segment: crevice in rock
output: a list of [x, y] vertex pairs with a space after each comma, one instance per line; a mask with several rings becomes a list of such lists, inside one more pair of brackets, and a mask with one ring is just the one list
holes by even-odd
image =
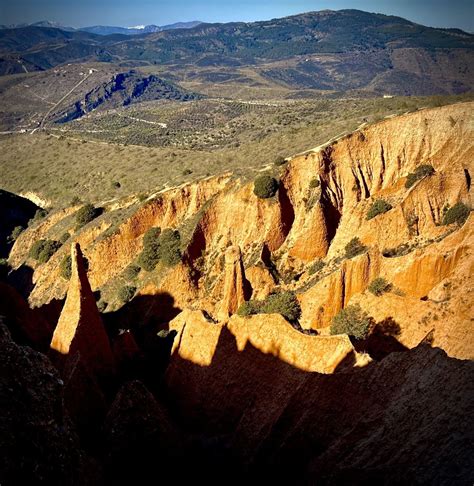
[[470, 191], [471, 183], [471, 177], [469, 172], [468, 169], [465, 168], [464, 171], [464, 175], [465, 175], [467, 191]]
[[280, 186], [278, 192], [278, 197], [280, 205], [281, 217], [281, 230], [285, 240], [291, 230], [293, 224], [295, 219], [295, 214], [294, 209], [285, 187], [282, 183]]

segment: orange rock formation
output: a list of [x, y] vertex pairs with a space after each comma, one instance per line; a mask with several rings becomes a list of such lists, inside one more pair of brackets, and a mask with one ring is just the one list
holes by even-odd
[[51, 342], [51, 348], [64, 355], [72, 355], [79, 352], [82, 362], [86, 364], [90, 370], [102, 374], [110, 373], [114, 367], [114, 360], [108, 337], [103, 326], [87, 276], [82, 253], [78, 244], [73, 244], [71, 248], [71, 257], [72, 261], [71, 276], [67, 297]]

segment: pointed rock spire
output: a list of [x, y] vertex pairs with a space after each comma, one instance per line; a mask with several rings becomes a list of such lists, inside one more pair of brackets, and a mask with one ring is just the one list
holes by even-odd
[[71, 355], [79, 351], [82, 360], [90, 370], [100, 375], [107, 374], [113, 371], [114, 365], [114, 360], [109, 340], [96, 305], [95, 299], [88, 280], [83, 257], [79, 244], [74, 243], [71, 248], [71, 277], [67, 297], [52, 339], [50, 347], [54, 350], [64, 355]]
[[218, 319], [221, 321], [227, 320], [231, 314], [235, 313], [242, 303], [250, 298], [251, 292], [250, 284], [245, 277], [244, 268], [241, 255], [241, 251], [239, 246], [232, 246], [226, 249], [225, 258], [225, 269], [223, 297], [219, 308]]

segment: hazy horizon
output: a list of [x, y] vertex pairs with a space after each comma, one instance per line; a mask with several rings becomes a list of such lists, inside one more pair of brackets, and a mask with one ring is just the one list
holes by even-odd
[[248, 0], [241, 1], [238, 6], [223, 4], [215, 0], [208, 0], [197, 2], [190, 0], [177, 0], [171, 4], [163, 1], [138, 0], [132, 4], [127, 0], [103, 0], [99, 2], [91, 0], [85, 0], [79, 5], [72, 5], [64, 0], [44, 0], [40, 5], [34, 0], [18, 0], [13, 4], [0, 6], [0, 24], [29, 24], [41, 21], [50, 21], [75, 28], [97, 25], [132, 27], [140, 25], [164, 25], [179, 22], [197, 21], [215, 23], [236, 22], [234, 21], [250, 22], [288, 16], [311, 11], [353, 9], [402, 17], [414, 22], [428, 26], [446, 28], [459, 28], [469, 32], [474, 31], [474, 2], [467, 0], [454, 0], [448, 4], [441, 0], [405, 0], [394, 2], [387, 0], [338, 0], [330, 2], [301, 0], [292, 2], [279, 0], [255, 2]]

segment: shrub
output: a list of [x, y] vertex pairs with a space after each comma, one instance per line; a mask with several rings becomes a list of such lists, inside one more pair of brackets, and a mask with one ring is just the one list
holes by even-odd
[[106, 310], [108, 303], [102, 300], [99, 300], [99, 302], [97, 302], [97, 308], [100, 313], [102, 313]]
[[59, 240], [60, 243], [63, 244], [64, 244], [69, 240], [70, 236], [69, 232], [66, 232], [62, 234]]
[[160, 258], [166, 266], [173, 266], [177, 264], [181, 261], [180, 240], [180, 235], [178, 231], [170, 229], [165, 229], [161, 234], [159, 240], [160, 246], [159, 251]]
[[83, 226], [90, 222], [101, 214], [102, 210], [93, 206], [92, 204], [88, 203], [78, 210], [76, 214], [75, 218], [78, 228]]
[[386, 201], [382, 199], [378, 199], [373, 203], [369, 209], [368, 213], [367, 211], [366, 219], [369, 220], [380, 214], [382, 214], [388, 212], [391, 208], [392, 210], [392, 205]]
[[427, 164], [423, 164], [416, 168], [414, 173], [409, 173], [406, 180], [405, 185], [406, 188], [409, 188], [414, 185], [415, 182], [424, 178], [432, 175], [435, 171], [432, 165]]
[[278, 156], [280, 157], [277, 157], [274, 163], [275, 166], [281, 166], [287, 163], [287, 160], [282, 156]]
[[138, 264], [146, 271], [150, 271], [154, 270], [160, 258], [159, 245], [154, 245], [151, 247], [145, 247], [141, 253], [138, 258]]
[[113, 182], [112, 183], [112, 187], [115, 189], [120, 189], [121, 187], [121, 186], [120, 182], [116, 181], [115, 181]]
[[6, 279], [8, 275], [10, 268], [8, 261], [6, 258], [0, 258], [0, 279]]
[[154, 244], [157, 244], [161, 233], [161, 228], [159, 227], [152, 227], [144, 234], [143, 241], [143, 246], [146, 247], [150, 246]]
[[368, 287], [368, 290], [375, 295], [378, 296], [382, 295], [384, 293], [389, 291], [391, 287], [391, 285], [387, 280], [382, 277], [378, 277], [371, 282]]
[[278, 184], [277, 180], [270, 176], [266, 175], [263, 175], [256, 178], [254, 184], [254, 194], [258, 197], [264, 199], [273, 197], [276, 193], [278, 189], [279, 184]]
[[312, 188], [316, 188], [320, 187], [320, 180], [316, 177], [310, 180], [309, 187]]
[[317, 261], [313, 263], [310, 267], [308, 271], [309, 274], [312, 275], [318, 272], [323, 268], [324, 268], [325, 264], [322, 260], [317, 260]]
[[21, 226], [16, 226], [12, 231], [11, 235], [10, 235], [9, 239], [11, 242], [15, 241], [24, 230], [25, 229]]
[[131, 264], [124, 270], [124, 275], [126, 279], [131, 280], [132, 280], [137, 277], [140, 272], [141, 268], [137, 265]]
[[364, 253], [367, 249], [367, 247], [362, 244], [358, 237], [355, 237], [352, 239], [346, 244], [345, 249], [345, 257], [350, 259], [360, 254]]
[[452, 207], [447, 210], [444, 215], [442, 222], [443, 225], [447, 225], [455, 223], [462, 226], [469, 216], [470, 212], [470, 208], [461, 202], [458, 202]]
[[259, 302], [255, 300], [250, 300], [245, 302], [241, 305], [237, 311], [237, 315], [244, 317], [260, 313], [261, 309], [261, 302]]
[[370, 331], [372, 324], [372, 320], [361, 308], [357, 303], [356, 305], [351, 305], [342, 310], [333, 318], [330, 329], [330, 333], [333, 335], [342, 334], [347, 334], [356, 338], [357, 339], [363, 339], [367, 337]]
[[47, 216], [48, 212], [44, 209], [41, 208], [36, 211], [34, 217], [29, 221], [29, 225], [31, 223], [34, 223], [43, 219]]
[[32, 259], [38, 260], [40, 254], [43, 249], [46, 242], [46, 240], [45, 239], [41, 239], [34, 242], [29, 251], [29, 257], [34, 258]]
[[188, 169], [184, 169], [182, 173], [183, 176], [189, 175], [193, 173], [193, 171], [187, 168]]
[[39, 254], [37, 259], [39, 263], [46, 263], [52, 256], [61, 246], [61, 244], [57, 241], [49, 240], [45, 240], [44, 244]]
[[129, 286], [125, 286], [121, 288], [120, 288], [118, 292], [118, 296], [119, 300], [125, 303], [129, 302], [133, 297], [134, 296], [136, 291], [136, 287]]
[[60, 264], [59, 269], [60, 276], [66, 280], [68, 280], [71, 278], [72, 270], [72, 260], [70, 255], [66, 255], [63, 259]]
[[278, 313], [280, 314], [291, 323], [297, 322], [301, 314], [301, 310], [300, 305], [293, 292], [282, 292], [269, 295], [263, 303], [262, 308], [262, 313]]

